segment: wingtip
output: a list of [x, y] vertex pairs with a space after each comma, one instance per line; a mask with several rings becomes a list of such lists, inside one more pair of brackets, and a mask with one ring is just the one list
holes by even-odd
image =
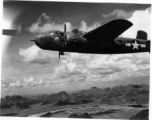
[[124, 22], [130, 24], [131, 27], [133, 24], [132, 22], [126, 19], [115, 19], [118, 21]]

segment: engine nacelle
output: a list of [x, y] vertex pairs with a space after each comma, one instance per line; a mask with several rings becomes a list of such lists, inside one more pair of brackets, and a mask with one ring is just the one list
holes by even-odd
[[83, 37], [78, 35], [77, 36], [73, 36], [67, 39], [67, 46], [69, 47], [73, 47], [74, 48], [79, 47], [77, 48], [83, 47], [88, 44], [87, 40]]

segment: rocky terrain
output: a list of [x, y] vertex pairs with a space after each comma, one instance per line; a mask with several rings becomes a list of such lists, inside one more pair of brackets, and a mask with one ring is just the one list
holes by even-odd
[[149, 110], [147, 109], [143, 109], [145, 110], [142, 110], [138, 113], [130, 118], [130, 120], [149, 120]]
[[75, 113], [70, 115], [69, 118], [92, 118], [91, 115], [85, 112], [86, 113], [80, 114], [82, 115], [78, 115]]
[[[9, 96], [4, 97], [6, 98], [1, 99], [1, 105], [0, 103], [1, 111], [1, 115], [10, 116], [28, 116], [28, 114], [33, 114], [42, 111], [47, 111], [51, 108], [55, 109], [76, 106], [82, 106], [86, 104], [86, 106], [90, 106], [88, 105], [90, 104], [94, 106], [105, 105], [115, 106], [116, 105], [125, 105], [129, 107], [140, 108], [145, 108], [144, 104], [148, 104], [149, 102], [149, 86], [143, 84], [139, 85], [135, 85], [130, 84], [128, 85], [122, 86], [118, 86], [111, 88], [107, 87], [109, 88], [100, 89], [102, 88], [92, 87], [93, 88], [87, 90], [83, 90], [73, 93], [70, 94], [64, 91], [54, 94], [49, 94], [51, 95], [46, 94], [35, 96], [28, 97], [24, 97], [19, 95]], [[107, 111], [99, 111], [96, 113], [92, 113], [88, 115], [85, 114], [88, 114], [84, 112], [86, 117], [87, 116], [91, 115], [95, 116], [96, 115], [109, 114], [113, 113], [117, 111], [109, 110], [105, 110]], [[77, 118], [83, 117], [80, 115], [82, 114], [78, 115], [72, 113], [72, 114], [68, 115], [68, 117], [77, 116]], [[47, 115], [46, 113], [41, 117], [48, 116], [52, 116], [52, 113], [47, 112], [49, 113]], [[135, 112], [136, 114], [140, 111], [139, 110]], [[35, 107], [33, 109], [33, 106], [37, 106]], [[132, 119], [135, 118], [134, 116]], [[25, 110], [24, 111], [24, 112], [21, 111]]]

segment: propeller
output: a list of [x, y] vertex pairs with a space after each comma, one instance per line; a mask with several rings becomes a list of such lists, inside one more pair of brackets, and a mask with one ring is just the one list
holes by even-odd
[[66, 34], [66, 22], [64, 25], [64, 40], [66, 43], [66, 37], [67, 39]]
[[18, 31], [14, 29], [3, 29], [2, 32], [3, 35], [15, 36], [16, 35]]
[[66, 28], [66, 22], [64, 25], [64, 29], [63, 42], [64, 42], [63, 49], [62, 51], [59, 51], [59, 58], [60, 60], [60, 55], [64, 55], [64, 53], [65, 45], [67, 41]]

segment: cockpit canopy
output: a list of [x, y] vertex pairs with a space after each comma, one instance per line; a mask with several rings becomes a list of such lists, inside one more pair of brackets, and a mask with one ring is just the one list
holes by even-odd
[[[59, 31], [55, 30], [56, 31], [50, 31], [49, 34], [53, 37], [57, 37], [64, 36], [64, 32]], [[71, 33], [73, 34], [80, 35], [81, 35], [85, 32], [80, 31], [76, 28], [75, 28], [71, 30]], [[66, 32], [66, 35], [70, 35], [69, 31], [67, 34]]]
[[72, 31], [73, 34], [80, 35], [84, 34], [86, 32], [80, 31], [76, 28], [75, 27]]
[[64, 33], [60, 31], [52, 31], [48, 33], [52, 36], [64, 36]]
[[76, 28], [74, 28], [72, 31], [72, 33], [76, 34], [80, 31]]

